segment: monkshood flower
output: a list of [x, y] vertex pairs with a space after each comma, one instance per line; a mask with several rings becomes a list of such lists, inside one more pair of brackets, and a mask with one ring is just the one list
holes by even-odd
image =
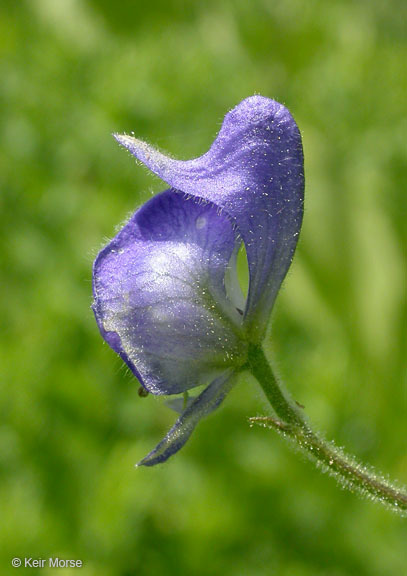
[[[168, 184], [169, 189], [154, 197], [138, 210], [120, 232], [99, 254], [93, 267], [94, 311], [101, 333], [109, 345], [118, 353], [149, 392], [168, 395], [182, 393], [204, 383], [211, 382], [199, 396], [189, 400], [179, 419], [161, 443], [139, 464], [152, 465], [165, 460], [183, 446], [199, 420], [218, 406], [235, 382], [235, 375], [247, 361], [249, 343], [262, 342], [275, 298], [292, 260], [302, 222], [304, 181], [301, 137], [294, 119], [284, 106], [267, 98], [256, 96], [246, 99], [226, 115], [219, 133], [207, 154], [189, 161], [180, 161], [167, 157], [147, 144], [127, 135], [115, 135], [116, 140]], [[246, 302], [237, 280], [236, 254], [242, 241], [246, 249], [250, 280]]]
[[[259, 95], [246, 99], [226, 115], [220, 131], [208, 152], [194, 160], [180, 161], [164, 155], [147, 144], [127, 135], [115, 135], [118, 142], [168, 184], [168, 189], [152, 198], [134, 214], [118, 234], [97, 256], [93, 271], [94, 311], [101, 334], [138, 378], [144, 391], [159, 395], [184, 394], [184, 398], [176, 398], [170, 403], [180, 416], [165, 438], [139, 464], [149, 466], [165, 461], [185, 444], [200, 419], [218, 407], [234, 384], [239, 373], [248, 369], [259, 382], [274, 412], [273, 416], [250, 418], [251, 422], [271, 428], [287, 437], [345, 486], [386, 504], [394, 510], [407, 514], [407, 492], [367, 468], [311, 430], [299, 404], [291, 400], [275, 377], [262, 347], [274, 301], [293, 258], [302, 222], [304, 183], [302, 143], [299, 131], [289, 111], [279, 103]], [[249, 293], [244, 297], [237, 278], [236, 260], [241, 244], [245, 247], [249, 272]], [[196, 397], [189, 397], [188, 391], [202, 384], [206, 386]]]

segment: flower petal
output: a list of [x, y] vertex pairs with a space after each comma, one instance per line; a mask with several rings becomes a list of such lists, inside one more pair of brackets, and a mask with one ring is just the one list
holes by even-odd
[[245, 353], [240, 336], [242, 320], [236, 309], [226, 295], [224, 277], [235, 243], [235, 233], [229, 219], [210, 203], [198, 202], [170, 189], [147, 202], [130, 220], [113, 240], [101, 252], [94, 263], [94, 312], [102, 334], [111, 347], [119, 353], [147, 390], [155, 394], [173, 394], [182, 392], [209, 380], [229, 367], [245, 360]]
[[231, 370], [229, 370], [216, 379], [197, 397], [191, 403], [181, 415], [165, 437], [157, 446], [157, 447], [138, 463], [138, 466], [152, 466], [165, 461], [171, 456], [181, 449], [189, 438], [199, 421], [217, 408], [234, 385], [236, 380]]
[[284, 106], [272, 100], [259, 96], [253, 96], [245, 100], [225, 116], [221, 130], [209, 151], [201, 157], [187, 161], [179, 161], [165, 156], [147, 144], [129, 136], [114, 135], [117, 140], [156, 174], [171, 186], [188, 194], [208, 200], [225, 210], [236, 223], [246, 247], [250, 276], [250, 285], [245, 314], [247, 323], [251, 326], [254, 338], [261, 339], [275, 298], [292, 260], [302, 223], [304, 182], [302, 145], [299, 130], [292, 116]]

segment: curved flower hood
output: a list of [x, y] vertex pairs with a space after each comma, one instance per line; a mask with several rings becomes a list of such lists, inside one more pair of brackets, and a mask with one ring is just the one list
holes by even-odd
[[[234, 383], [234, 376], [246, 360], [248, 343], [262, 341], [275, 298], [292, 260], [302, 222], [304, 182], [302, 145], [299, 131], [291, 115], [284, 106], [260, 95], [245, 100], [226, 115], [220, 132], [207, 154], [193, 160], [181, 161], [169, 158], [145, 143], [127, 135], [114, 135], [117, 140], [171, 187], [139, 209], [119, 233], [98, 255], [93, 271], [94, 312], [103, 337], [128, 365], [146, 389], [155, 394], [174, 394], [186, 391], [204, 382], [213, 381], [198, 397], [189, 401], [179, 419], [163, 441], [140, 464], [151, 465], [164, 461], [184, 444], [200, 418], [218, 406]], [[249, 291], [244, 311], [239, 309], [235, 264], [237, 249], [242, 240], [246, 248], [250, 279]]]
[[246, 248], [250, 278], [249, 292], [245, 312], [246, 324], [251, 326], [252, 338], [258, 341], [262, 339], [275, 298], [292, 260], [302, 222], [304, 194], [304, 177], [301, 135], [293, 118], [287, 108], [273, 100], [258, 95], [246, 99], [226, 115], [220, 131], [209, 151], [202, 156], [193, 160], [181, 161], [165, 156], [146, 143], [129, 136], [115, 135], [117, 140], [152, 171], [172, 187], [189, 195], [207, 200], [224, 210], [235, 223]]

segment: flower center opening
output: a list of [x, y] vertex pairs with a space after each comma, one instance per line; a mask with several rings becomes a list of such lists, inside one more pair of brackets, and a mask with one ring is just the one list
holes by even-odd
[[236, 266], [237, 268], [237, 275], [240, 288], [246, 301], [248, 293], [249, 283], [249, 270], [246, 250], [244, 242], [242, 242], [238, 250]]
[[225, 287], [227, 297], [241, 317], [243, 316], [245, 310], [249, 284], [249, 272], [246, 251], [244, 243], [242, 242], [239, 247], [236, 248], [231, 258], [225, 274]]

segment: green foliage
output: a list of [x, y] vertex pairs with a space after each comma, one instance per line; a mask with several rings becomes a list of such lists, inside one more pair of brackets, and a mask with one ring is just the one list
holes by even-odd
[[174, 459], [158, 469], [135, 469], [133, 465], [160, 439], [175, 417], [158, 398], [139, 399], [136, 382], [100, 338], [91, 311], [91, 260], [118, 222], [163, 185], [132, 161], [112, 140], [111, 132], [131, 131], [182, 158], [202, 154], [212, 141], [225, 112], [247, 96], [258, 92], [288, 105], [303, 133], [306, 165], [306, 213], [296, 260], [277, 302], [269, 344], [282, 379], [325, 434], [376, 467], [407, 483], [405, 342], [407, 325], [405, 244], [407, 211], [405, 135], [406, 43], [402, 31], [402, 3], [332, 1], [266, 0], [185, 3], [180, 1], [23, 0], [2, 2], [0, 18], [0, 193], [2, 282], [0, 349], [0, 509], [1, 573], [16, 573], [9, 563], [14, 556], [81, 558], [83, 576], [178, 575], [211, 576], [384, 576], [405, 573], [406, 522], [377, 506], [338, 489], [333, 480], [317, 472], [269, 431], [248, 427], [247, 418], [268, 411], [257, 386], [249, 378], [232, 393], [221, 410], [200, 425], [192, 440]]

